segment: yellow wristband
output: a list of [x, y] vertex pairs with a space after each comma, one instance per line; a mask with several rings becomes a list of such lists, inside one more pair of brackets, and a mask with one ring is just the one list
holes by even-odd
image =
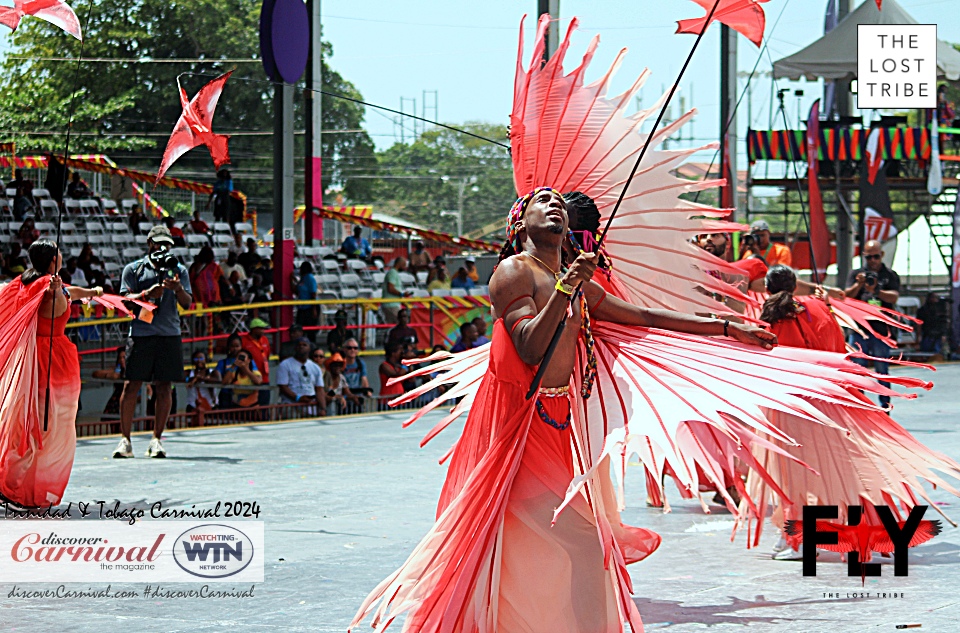
[[559, 279], [558, 279], [555, 286], [556, 290], [568, 296], [572, 295], [574, 291], [573, 287], [565, 284]]

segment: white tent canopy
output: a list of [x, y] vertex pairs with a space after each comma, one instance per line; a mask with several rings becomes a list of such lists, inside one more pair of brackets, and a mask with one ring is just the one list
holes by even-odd
[[[773, 68], [774, 77], [798, 80], [802, 77], [814, 81], [819, 78], [830, 80], [857, 78], [857, 25], [862, 24], [872, 25], [883, 24], [919, 24], [894, 0], [884, 0], [882, 10], [878, 9], [874, 0], [866, 0], [852, 12], [829, 33], [795, 54], [776, 61]], [[937, 40], [938, 77], [955, 81], [960, 79], [960, 53], [948, 43]]]

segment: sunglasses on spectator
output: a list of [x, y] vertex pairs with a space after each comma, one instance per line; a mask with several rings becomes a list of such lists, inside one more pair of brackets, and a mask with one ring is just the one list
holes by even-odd
[[348, 350], [357, 350], [360, 348], [357, 346], [344, 346], [343, 349]]
[[869, 255], [864, 255], [865, 259], [872, 260], [877, 259], [881, 259], [883, 255], [877, 254], [867, 254]]

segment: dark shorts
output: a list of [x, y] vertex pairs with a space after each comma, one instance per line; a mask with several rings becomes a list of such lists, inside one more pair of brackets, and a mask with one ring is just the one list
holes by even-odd
[[126, 350], [126, 366], [125, 379], [129, 381], [148, 382], [175, 382], [183, 380], [183, 365], [181, 339], [179, 336], [146, 336], [128, 338]]

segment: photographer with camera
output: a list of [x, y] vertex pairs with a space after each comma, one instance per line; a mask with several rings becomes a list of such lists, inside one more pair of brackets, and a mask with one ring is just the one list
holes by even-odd
[[113, 454], [114, 458], [133, 458], [130, 434], [138, 393], [144, 381], [152, 382], [157, 398], [153, 437], [146, 453], [148, 457], [165, 457], [166, 453], [160, 441], [171, 408], [172, 382], [183, 380], [183, 362], [181, 344], [181, 330], [178, 306], [188, 308], [193, 301], [187, 270], [170, 251], [175, 242], [167, 227], [155, 225], [147, 236], [148, 255], [127, 265], [123, 270], [120, 294], [127, 297], [150, 301], [158, 307], [152, 312], [142, 311], [131, 324], [127, 347], [126, 379], [120, 405], [121, 440]]
[[[882, 260], [884, 254], [880, 242], [873, 240], [866, 242], [861, 252], [862, 263], [866, 265], [851, 272], [849, 279], [849, 287], [844, 290], [847, 296], [887, 308], [893, 309], [899, 297], [900, 279], [897, 273], [886, 267]], [[876, 336], [868, 332], [866, 337], [851, 331], [848, 342], [855, 347], [859, 346], [867, 355], [877, 358], [890, 358], [891, 348]], [[896, 330], [891, 331], [885, 323], [871, 320], [869, 325], [880, 335], [896, 338]], [[881, 374], [888, 374], [889, 363], [874, 361], [874, 372]], [[888, 406], [890, 402], [889, 396], [879, 396], [881, 406]], [[866, 366], [868, 361], [864, 359], [853, 358], [854, 362]], [[889, 387], [890, 383], [881, 381], [882, 385]]]
[[790, 267], [792, 263], [792, 255], [789, 247], [784, 244], [772, 242], [769, 224], [763, 220], [757, 220], [751, 224], [750, 233], [744, 236], [741, 241], [743, 252], [740, 259], [746, 259], [752, 256], [756, 255], [762, 258], [768, 267], [780, 264]]

